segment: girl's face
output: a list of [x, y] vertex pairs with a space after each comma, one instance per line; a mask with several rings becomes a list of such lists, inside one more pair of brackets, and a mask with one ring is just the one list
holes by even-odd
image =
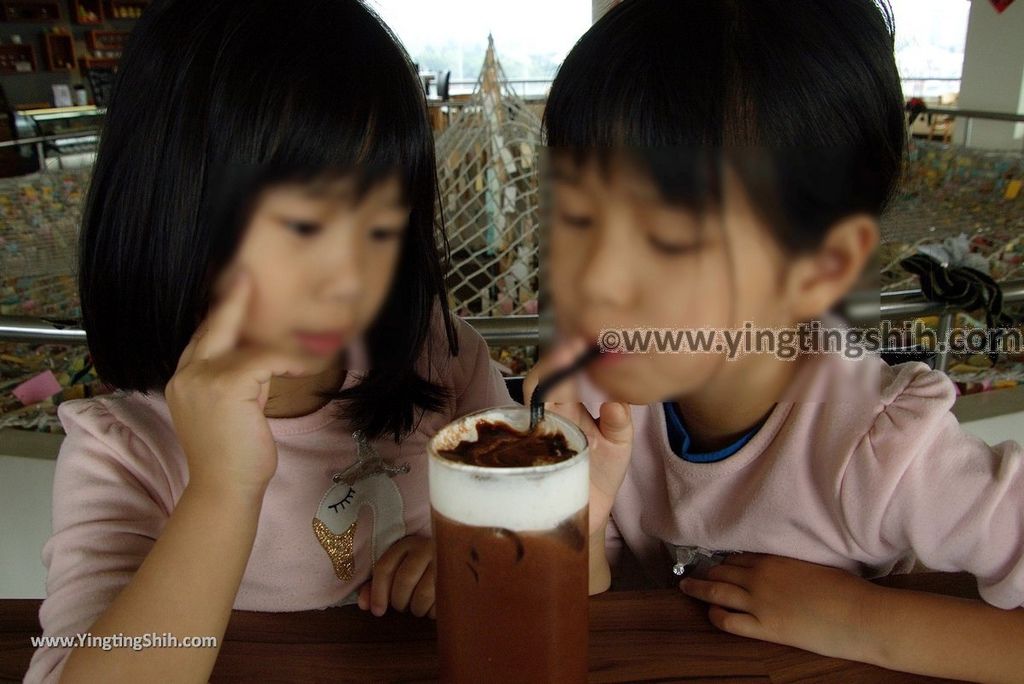
[[402, 202], [399, 182], [392, 178], [375, 186], [357, 199], [352, 178], [316, 184], [284, 184], [267, 187], [259, 196], [235, 258], [221, 278], [224, 283], [239, 266], [246, 269], [254, 284], [249, 314], [242, 333], [243, 343], [266, 348], [303, 358], [313, 373], [331, 368], [346, 345], [369, 327], [388, 295], [411, 212]]
[[[548, 279], [561, 333], [571, 337], [579, 336], [596, 344], [603, 329], [654, 328], [741, 328], [746, 320], [760, 327], [777, 327], [795, 322], [781, 283], [786, 259], [756, 217], [736, 182], [726, 177], [724, 198], [718, 210], [702, 215], [664, 203], [652, 181], [625, 166], [617, 166], [605, 173], [596, 162], [580, 167], [555, 161]], [[591, 367], [591, 378], [615, 399], [641, 405], [686, 395], [701, 388], [719, 371], [738, 372], [750, 357], [728, 362], [722, 353], [605, 354]]]

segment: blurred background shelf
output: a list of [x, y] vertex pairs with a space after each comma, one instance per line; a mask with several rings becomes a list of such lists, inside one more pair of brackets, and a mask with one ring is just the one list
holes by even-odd
[[11, 44], [13, 45], [0, 45], [0, 75], [23, 74], [31, 74], [37, 71], [35, 52], [31, 45]]
[[60, 7], [60, 3], [35, 0], [0, 0], [0, 9], [2, 20], [8, 22], [57, 22], [63, 18]]
[[44, 44], [46, 53], [48, 69], [52, 71], [73, 71], [77, 66], [73, 36], [69, 33], [59, 32], [61, 33], [47, 33], [44, 37]]

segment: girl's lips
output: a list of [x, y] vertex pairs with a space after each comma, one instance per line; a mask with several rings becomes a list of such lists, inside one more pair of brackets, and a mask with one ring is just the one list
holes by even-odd
[[302, 332], [296, 333], [296, 337], [300, 344], [308, 351], [314, 354], [322, 356], [326, 356], [334, 354], [344, 346], [346, 339], [345, 334], [337, 332], [325, 333], [309, 333]]
[[[603, 349], [593, 363], [594, 365], [603, 367], [621, 362], [628, 358], [631, 355], [626, 353], [621, 348], [607, 348], [604, 346], [610, 343], [602, 337], [601, 332], [597, 332], [587, 331], [580, 334], [583, 339], [590, 341], [591, 344], [596, 343]], [[621, 338], [616, 338], [616, 340], [621, 340]]]
[[612, 351], [602, 351], [595, 361], [595, 363], [604, 366], [621, 362], [629, 357], [629, 355], [625, 353]]

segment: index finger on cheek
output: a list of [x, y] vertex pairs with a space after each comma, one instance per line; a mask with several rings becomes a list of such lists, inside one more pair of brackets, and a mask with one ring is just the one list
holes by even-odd
[[198, 338], [195, 353], [199, 358], [210, 358], [219, 355], [236, 346], [248, 308], [252, 286], [251, 279], [245, 271], [239, 271], [227, 297], [214, 308], [204, 322], [206, 328], [203, 334]]

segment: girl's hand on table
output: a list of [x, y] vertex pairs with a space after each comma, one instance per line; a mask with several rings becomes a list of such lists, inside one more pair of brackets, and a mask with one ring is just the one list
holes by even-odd
[[683, 593], [711, 604], [708, 618], [719, 629], [736, 635], [789, 645], [829, 656], [865, 661], [866, 654], [859, 653], [859, 635], [877, 586], [843, 570], [778, 556], [744, 553], [731, 556], [707, 572], [706, 579], [684, 578], [679, 585]]
[[360, 609], [369, 610], [376, 616], [385, 615], [388, 605], [400, 612], [408, 611], [418, 617], [435, 617], [435, 592], [434, 541], [428, 537], [408, 536], [393, 544], [375, 563], [371, 579], [360, 588], [358, 602]]

